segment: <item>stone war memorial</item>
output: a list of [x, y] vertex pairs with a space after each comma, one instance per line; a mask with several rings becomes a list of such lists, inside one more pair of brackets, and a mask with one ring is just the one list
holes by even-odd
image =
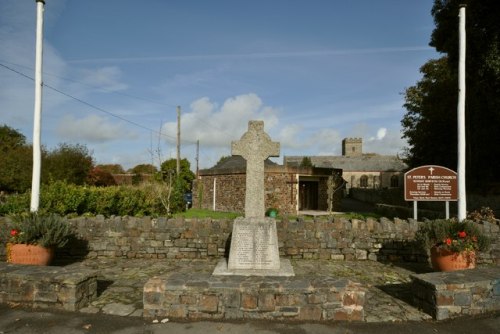
[[248, 276], [252, 275], [265, 276], [294, 276], [293, 269], [289, 260], [284, 259], [280, 261], [276, 223], [274, 218], [265, 217], [264, 192], [264, 161], [269, 157], [278, 157], [280, 152], [280, 144], [273, 141], [264, 131], [264, 121], [249, 121], [248, 130], [240, 140], [232, 143], [232, 155], [241, 155], [247, 161], [246, 178], [245, 211], [245, 217], [240, 217], [234, 221], [228, 263], [225, 258], [220, 261], [214, 272], [214, 275], [239, 275]]
[[347, 279], [328, 276], [295, 276], [290, 259], [280, 259], [276, 220], [265, 216], [264, 161], [269, 157], [279, 156], [280, 144], [273, 141], [264, 131], [264, 121], [249, 121], [248, 130], [239, 141], [232, 142], [232, 154], [242, 156], [246, 161], [245, 216], [238, 218], [233, 222], [228, 259], [220, 259], [212, 274], [195, 275], [180, 272], [170, 273], [164, 276], [151, 278], [144, 286], [144, 318], [167, 317], [181, 319], [262, 319], [285, 320], [364, 320], [363, 310], [365, 290], [360, 284]]

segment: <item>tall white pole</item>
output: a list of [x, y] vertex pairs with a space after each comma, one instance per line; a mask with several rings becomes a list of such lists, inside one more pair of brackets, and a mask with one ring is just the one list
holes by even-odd
[[40, 184], [41, 172], [41, 122], [42, 100], [42, 90], [43, 86], [42, 75], [43, 51], [43, 16], [45, 1], [43, 0], [35, 0], [37, 7], [36, 38], [35, 79], [35, 90], [34, 113], [33, 142], [33, 167], [32, 178], [31, 199], [30, 212], [37, 212], [39, 207]]
[[181, 134], [180, 129], [181, 125], [180, 124], [181, 120], [180, 115], [181, 117], [181, 107], [179, 106], [177, 106], [177, 147], [176, 167], [177, 177], [181, 176], [180, 175], [180, 140]]
[[459, 85], [458, 108], [457, 112], [458, 114], [458, 166], [457, 170], [458, 174], [458, 219], [462, 220], [466, 218], [466, 149], [465, 126], [465, 97], [466, 93], [465, 72], [466, 67], [465, 63], [466, 53], [466, 31], [465, 26], [466, 16], [465, 5], [461, 5], [459, 13]]

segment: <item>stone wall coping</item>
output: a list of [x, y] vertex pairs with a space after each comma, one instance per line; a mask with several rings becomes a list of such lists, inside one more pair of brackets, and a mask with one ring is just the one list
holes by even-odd
[[452, 285], [456, 287], [461, 285], [462, 287], [480, 282], [500, 281], [500, 266], [488, 266], [469, 270], [462, 270], [447, 272], [434, 272], [422, 274], [413, 274], [409, 276], [413, 280], [418, 280], [428, 286], [433, 286], [435, 290], [444, 290], [448, 289], [448, 286]]

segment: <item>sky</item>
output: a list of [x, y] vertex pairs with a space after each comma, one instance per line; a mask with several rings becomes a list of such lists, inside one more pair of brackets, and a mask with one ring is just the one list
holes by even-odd
[[[266, 133], [281, 144], [281, 156], [274, 160], [281, 164], [284, 155], [340, 155], [342, 138], [363, 137], [364, 152], [393, 155], [402, 153], [406, 143], [402, 138], [401, 120], [406, 111], [403, 106], [405, 89], [415, 84], [421, 77], [419, 69], [425, 62], [440, 55], [428, 45], [434, 25], [431, 12], [433, 0], [251, 0], [105, 0], [46, 0], [44, 14], [42, 144], [52, 150], [62, 143], [85, 145], [92, 153], [96, 164], [120, 164], [127, 169], [146, 162], [159, 166], [160, 161], [176, 157], [177, 105], [181, 108], [181, 157], [189, 160], [194, 171], [197, 165], [197, 140], [199, 144], [198, 168], [210, 168], [223, 156], [231, 155], [231, 141], [238, 140], [247, 129], [249, 120], [264, 120]], [[35, 0], [0, 0], [0, 122], [20, 131], [31, 142], [33, 128], [36, 7]]]

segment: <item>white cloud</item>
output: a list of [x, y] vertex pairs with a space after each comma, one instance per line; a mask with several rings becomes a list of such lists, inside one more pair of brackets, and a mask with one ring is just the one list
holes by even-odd
[[[195, 101], [190, 105], [191, 111], [182, 114], [181, 119], [181, 136], [183, 141], [193, 143], [199, 140], [204, 147], [229, 147], [232, 140], [237, 140], [247, 129], [248, 120], [264, 120], [266, 131], [276, 126], [278, 122], [278, 109], [266, 106], [264, 106], [262, 101], [255, 93], [250, 93], [229, 98], [219, 107], [207, 97], [201, 98]], [[177, 126], [176, 122], [169, 122], [164, 124], [162, 131], [167, 136], [170, 142], [174, 142], [176, 137], [177, 130]]]
[[82, 83], [106, 92], [111, 92], [125, 90], [127, 87], [127, 85], [121, 82], [122, 71], [118, 67], [114, 66], [110, 66], [94, 69], [86, 69], [82, 70], [82, 77], [81, 81]]
[[97, 115], [91, 115], [77, 120], [73, 115], [67, 115], [62, 118], [57, 127], [57, 132], [64, 140], [77, 141], [82, 141], [94, 143], [100, 143], [118, 140], [131, 139], [138, 138], [135, 132], [122, 126]]
[[380, 128], [377, 132], [377, 137], [376, 135], [377, 140], [381, 140], [385, 137], [387, 133], [387, 129], [385, 128]]

